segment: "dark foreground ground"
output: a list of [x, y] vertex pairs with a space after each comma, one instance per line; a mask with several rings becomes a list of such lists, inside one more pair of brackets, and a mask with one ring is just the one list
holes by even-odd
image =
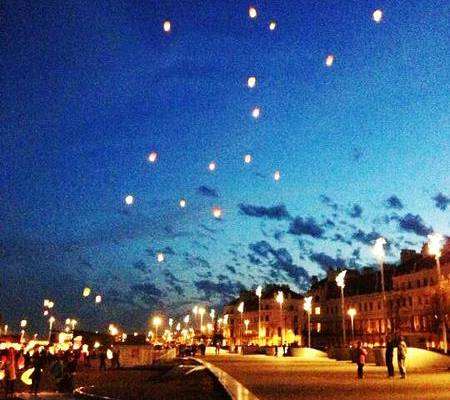
[[400, 379], [397, 374], [396, 379], [387, 379], [385, 368], [371, 365], [366, 366], [365, 378], [359, 381], [356, 377], [356, 366], [349, 362], [339, 362], [327, 359], [314, 361], [307, 361], [289, 357], [281, 358], [261, 356], [222, 355], [205, 357], [208, 361], [219, 367], [239, 381], [261, 400], [285, 400], [289, 399], [304, 400], [450, 400], [450, 371], [439, 371], [422, 373], [410, 371], [406, 379]]
[[[187, 374], [192, 368], [196, 367], [192, 361], [175, 360], [177, 361], [171, 362], [144, 369], [128, 369], [100, 371], [96, 368], [83, 368], [75, 374], [75, 387], [85, 387], [84, 391], [88, 393], [123, 400], [170, 400], [174, 399], [199, 400], [229, 400], [229, 398], [214, 376], [204, 369], [194, 371]], [[49, 374], [45, 374], [41, 387], [42, 394], [40, 399], [52, 398], [50, 393], [56, 390], [55, 383]], [[29, 387], [18, 381], [17, 388], [18, 396], [22, 398], [30, 398], [26, 395], [20, 395], [29, 391]]]

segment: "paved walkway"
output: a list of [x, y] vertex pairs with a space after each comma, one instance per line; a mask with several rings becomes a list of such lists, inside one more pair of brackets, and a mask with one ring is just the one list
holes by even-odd
[[283, 400], [287, 399], [312, 400], [386, 400], [450, 400], [450, 372], [422, 373], [412, 373], [404, 380], [397, 377], [393, 379], [387, 379], [384, 368], [369, 365], [365, 367], [366, 374], [364, 379], [360, 381], [356, 378], [356, 366], [348, 362], [339, 362], [327, 359], [314, 361], [309, 361], [292, 358], [279, 358], [264, 356], [253, 356], [227, 355], [206, 357], [207, 361], [222, 369], [240, 382], [261, 400]]
[[21, 399], [28, 400], [71, 400], [75, 397], [69, 394], [62, 394], [55, 392], [40, 392], [37, 397], [27, 392], [23, 392], [25, 393], [16, 393], [16, 396]]

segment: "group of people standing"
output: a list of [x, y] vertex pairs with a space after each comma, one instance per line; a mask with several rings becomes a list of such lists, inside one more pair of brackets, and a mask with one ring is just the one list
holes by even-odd
[[[407, 345], [404, 338], [402, 337], [389, 336], [387, 339], [385, 355], [386, 365], [389, 379], [394, 377], [394, 349], [397, 348], [397, 359], [399, 372], [402, 379], [406, 378], [406, 365]], [[359, 379], [362, 379], [364, 375], [364, 369], [368, 352], [363, 346], [361, 341], [358, 341], [356, 348], [356, 353], [357, 375]]]

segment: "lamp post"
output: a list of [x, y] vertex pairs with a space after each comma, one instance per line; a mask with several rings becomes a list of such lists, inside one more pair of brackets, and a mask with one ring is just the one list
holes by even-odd
[[55, 317], [51, 316], [49, 319], [49, 335], [48, 340], [49, 344], [50, 344], [52, 332], [53, 325], [55, 321]]
[[262, 291], [262, 287], [260, 284], [256, 289], [255, 293], [258, 298], [258, 341], [261, 346], [261, 303]]
[[198, 312], [200, 316], [200, 331], [203, 332], [204, 330], [203, 321], [203, 317], [206, 311], [204, 307], [199, 307]]
[[283, 291], [278, 291], [276, 298], [276, 302], [280, 305], [280, 316], [281, 334], [281, 345], [283, 345], [283, 331], [285, 327], [284, 328], [283, 317], [282, 307], [284, 300], [284, 295]]
[[336, 283], [339, 288], [340, 288], [341, 294], [341, 304], [342, 324], [343, 344], [345, 347], [346, 343], [346, 339], [345, 318], [345, 308], [344, 297], [345, 277], [347, 270], [345, 270], [341, 272], [336, 276]]
[[352, 341], [354, 341], [354, 318], [356, 314], [356, 309], [354, 308], [349, 308], [347, 312], [351, 319], [351, 325]]
[[434, 233], [428, 236], [428, 250], [429, 254], [434, 255], [436, 263], [437, 281], [438, 288], [439, 306], [439, 310], [442, 333], [443, 346], [444, 354], [447, 354], [448, 350], [447, 334], [446, 323], [446, 315], [444, 307], [444, 302], [442, 290], [442, 279], [440, 263], [440, 258], [442, 254], [442, 249], [444, 242], [444, 237], [438, 233]]
[[161, 317], [157, 316], [156, 316], [154, 317], [153, 318], [152, 323], [155, 328], [155, 343], [157, 343], [158, 337], [158, 329], [161, 325], [162, 324], [162, 320]]
[[381, 277], [382, 301], [382, 312], [384, 327], [384, 331], [387, 332], [386, 304], [385, 284], [384, 273], [384, 264], [385, 254], [384, 245], [386, 244], [386, 240], [382, 237], [381, 237], [376, 240], [374, 245], [372, 249], [372, 252], [376, 258], [378, 262], [380, 267]]
[[240, 344], [242, 344], [242, 330], [243, 318], [244, 306], [244, 302], [242, 301], [239, 305], [237, 309], [240, 314]]
[[312, 296], [309, 296], [304, 298], [304, 302], [303, 307], [306, 312], [307, 312], [308, 320], [308, 344], [308, 348], [312, 347], [311, 346], [311, 329], [310, 318], [312, 311]]

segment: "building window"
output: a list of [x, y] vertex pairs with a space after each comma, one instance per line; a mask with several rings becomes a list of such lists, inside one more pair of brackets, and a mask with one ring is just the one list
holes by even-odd
[[321, 313], [321, 308], [319, 307], [315, 307], [315, 315], [320, 315]]

